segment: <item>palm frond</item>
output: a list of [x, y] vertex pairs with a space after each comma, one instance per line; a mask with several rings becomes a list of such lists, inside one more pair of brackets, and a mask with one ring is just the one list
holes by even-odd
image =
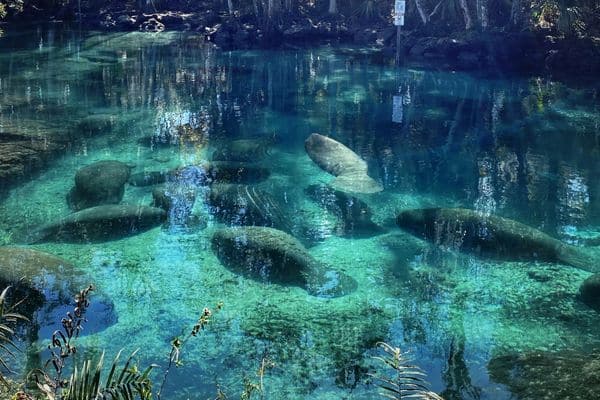
[[14, 353], [13, 350], [19, 350], [12, 339], [14, 332], [13, 326], [20, 320], [27, 320], [27, 318], [17, 313], [12, 312], [12, 308], [7, 306], [7, 297], [10, 286], [7, 286], [0, 294], [0, 384], [8, 387], [9, 384], [1, 370], [8, 372], [12, 372], [6, 361], [6, 357], [14, 357]]
[[117, 354], [110, 368], [106, 381], [102, 382], [103, 369], [104, 365], [104, 352], [95, 364], [90, 360], [86, 360], [80, 368], [75, 367], [73, 372], [68, 380], [68, 385], [66, 389], [66, 395], [62, 398], [65, 400], [98, 400], [102, 399], [119, 400], [147, 400], [151, 399], [151, 382], [149, 376], [153, 366], [148, 367], [143, 371], [139, 371], [133, 361], [134, 356], [137, 352], [137, 349], [127, 359], [124, 365], [120, 367], [118, 366], [121, 351]]
[[394, 372], [394, 376], [378, 375], [371, 375], [376, 379], [376, 384], [382, 391], [380, 396], [395, 400], [404, 400], [408, 399], [417, 400], [443, 400], [443, 398], [429, 390], [429, 384], [426, 379], [426, 374], [417, 366], [411, 364], [411, 360], [407, 353], [403, 353], [400, 349], [383, 342], [377, 344], [384, 352], [383, 356], [373, 357], [382, 363]]

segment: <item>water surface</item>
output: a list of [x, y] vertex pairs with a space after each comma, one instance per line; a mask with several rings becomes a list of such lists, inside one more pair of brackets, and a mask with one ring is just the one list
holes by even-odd
[[[99, 160], [119, 160], [135, 166], [132, 172], [172, 170], [177, 167], [202, 164], [232, 140], [276, 137], [259, 164], [272, 173], [259, 187], [278, 202], [292, 232], [316, 259], [350, 275], [359, 283], [355, 292], [339, 298], [318, 298], [297, 287], [248, 279], [223, 266], [211, 250], [210, 237], [222, 225], [208, 204], [211, 189], [198, 181], [191, 184], [196, 196], [190, 219], [171, 214], [167, 224], [124, 239], [92, 244], [42, 243], [30, 246], [71, 260], [113, 304], [117, 320], [78, 339], [84, 354], [140, 349], [141, 362], [166, 366], [172, 338], [190, 329], [202, 311], [222, 301], [224, 305], [207, 331], [186, 343], [182, 356], [184, 366], [172, 372], [163, 396], [170, 399], [215, 398], [217, 384], [232, 396], [241, 391], [244, 375], [254, 380], [261, 360], [267, 356], [276, 363], [265, 379], [266, 399], [373, 399], [377, 391], [368, 378], [377, 341], [384, 340], [411, 351], [437, 391], [449, 399], [510, 399], [510, 389], [490, 378], [487, 366], [491, 358], [517, 353], [571, 350], [589, 351], [600, 344], [600, 316], [577, 299], [579, 285], [590, 273], [568, 266], [528, 260], [519, 262], [488, 259], [435, 246], [395, 227], [394, 218], [402, 210], [426, 207], [465, 207], [514, 219], [575, 245], [600, 235], [600, 107], [598, 87], [582, 82], [561, 83], [544, 78], [516, 78], [408, 67], [397, 68], [368, 49], [333, 47], [306, 49], [220, 52], [192, 37], [173, 33], [154, 35], [135, 33], [98, 34], [39, 28], [37, 32], [14, 33], [0, 41], [0, 133], [22, 132], [69, 143], [47, 169], [15, 187], [0, 200], [0, 244], [19, 244], [22, 234], [71, 213], [66, 198], [78, 169]], [[317, 167], [304, 151], [304, 140], [315, 131], [344, 143], [368, 162], [371, 175], [385, 187], [382, 193], [356, 196], [370, 206], [373, 220], [384, 232], [358, 232], [305, 192], [308, 186], [330, 182], [333, 177]], [[126, 185], [123, 203], [150, 205], [152, 188]], [[190, 124], [197, 134], [195, 139], [170, 141], [181, 124]], [[46, 347], [48, 327], [30, 347], [29, 355]]]

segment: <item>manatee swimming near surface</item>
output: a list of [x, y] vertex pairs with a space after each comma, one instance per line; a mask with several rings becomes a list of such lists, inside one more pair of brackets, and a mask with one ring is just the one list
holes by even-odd
[[77, 211], [90, 207], [105, 204], [117, 204], [123, 199], [125, 183], [127, 183], [132, 167], [122, 162], [114, 160], [106, 160], [93, 163], [78, 170], [75, 176], [75, 185], [71, 190], [67, 197], [68, 202], [71, 208]]
[[214, 234], [211, 241], [213, 251], [224, 266], [247, 277], [261, 281], [302, 287], [311, 295], [323, 297], [339, 297], [353, 292], [357, 287], [356, 281], [351, 277], [343, 273], [332, 269], [317, 260], [292, 236], [282, 231], [266, 227], [245, 227], [225, 228], [217, 230]]
[[89, 243], [109, 241], [137, 234], [162, 224], [166, 218], [166, 212], [159, 208], [154, 207], [122, 204], [124, 205], [109, 205], [97, 206], [73, 213], [34, 232], [28, 239], [28, 243], [48, 242]]
[[346, 235], [374, 235], [384, 233], [385, 229], [375, 223], [371, 220], [372, 214], [368, 205], [363, 201], [344, 192], [335, 189], [323, 184], [316, 184], [308, 186], [305, 190], [309, 197], [339, 218], [342, 223], [342, 232]]
[[208, 201], [212, 208], [214, 213], [219, 220], [231, 225], [247, 225], [268, 226], [287, 231], [290, 231], [290, 225], [289, 217], [284, 211], [279, 203], [267, 192], [255, 186], [230, 184], [217, 184], [211, 186], [208, 198]]
[[583, 249], [566, 244], [534, 228], [513, 220], [493, 215], [489, 215], [469, 209], [455, 208], [430, 208], [403, 211], [396, 217], [396, 222], [399, 227], [427, 240], [459, 250], [474, 252], [493, 257], [518, 260], [537, 260], [547, 262], [558, 262], [570, 265], [587, 271], [596, 272], [600, 270], [600, 262]]
[[384, 190], [381, 185], [368, 175], [368, 167], [366, 162], [350, 149], [342, 144], [328, 137], [313, 132], [305, 142], [305, 149], [310, 158], [322, 169], [337, 177], [329, 184], [334, 188], [345, 192], [366, 193], [375, 193]]

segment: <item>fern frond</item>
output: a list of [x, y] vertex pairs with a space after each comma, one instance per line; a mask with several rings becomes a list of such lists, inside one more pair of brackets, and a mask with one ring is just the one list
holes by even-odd
[[91, 360], [86, 360], [83, 364], [80, 369], [76, 366], [68, 381], [68, 385], [66, 389], [66, 395], [62, 400], [98, 400], [102, 399], [119, 400], [147, 400], [151, 399], [151, 382], [149, 376], [153, 366], [148, 367], [141, 373], [132, 360], [137, 352], [136, 349], [127, 359], [124, 365], [119, 368], [118, 364], [122, 351], [120, 351], [114, 359], [108, 373], [106, 381], [102, 384], [102, 378], [104, 363], [104, 352], [99, 359], [94, 365]]
[[400, 349], [383, 342], [377, 344], [384, 351], [385, 355], [373, 357], [391, 369], [394, 373], [393, 377], [382, 375], [371, 375], [376, 381], [376, 385], [382, 390], [380, 396], [395, 400], [405, 400], [409, 399], [420, 400], [444, 400], [440, 396], [429, 390], [429, 384], [426, 379], [426, 375], [418, 366], [410, 364], [410, 358], [407, 353], [403, 353]]
[[[12, 340], [14, 333], [13, 326], [20, 320], [27, 320], [27, 318], [19, 314], [11, 311], [13, 310], [7, 306], [7, 297], [10, 287], [8, 285], [0, 294], [0, 367], [7, 372], [12, 372], [6, 361], [6, 357], [14, 357], [15, 355], [11, 349], [19, 349]], [[0, 374], [0, 384], [8, 386], [8, 382], [1, 371]]]

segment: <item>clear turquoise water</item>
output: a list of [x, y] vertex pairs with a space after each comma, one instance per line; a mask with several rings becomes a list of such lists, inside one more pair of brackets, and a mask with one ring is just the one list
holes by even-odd
[[[165, 226], [119, 240], [93, 244], [44, 243], [30, 246], [71, 260], [114, 305], [117, 321], [78, 339], [85, 354], [141, 348], [140, 362], [166, 366], [171, 338], [191, 328], [204, 307], [223, 301], [224, 307], [207, 331], [187, 343], [181, 355], [185, 365], [171, 373], [163, 399], [214, 398], [217, 383], [232, 396], [240, 393], [244, 374], [253, 379], [265, 353], [277, 364], [265, 378], [266, 399], [375, 399], [377, 390], [368, 382], [376, 341], [385, 340], [412, 352], [418, 365], [427, 372], [434, 389], [450, 399], [510, 399], [508, 388], [490, 379], [486, 366], [492, 357], [522, 352], [594, 348], [600, 344], [600, 316], [577, 300], [578, 285], [590, 274], [569, 266], [532, 261], [504, 262], [440, 249], [393, 226], [393, 218], [401, 209], [458, 206], [494, 213], [520, 221], [573, 244], [600, 235], [600, 107], [598, 87], [588, 81], [563, 83], [541, 78], [502, 78], [415, 67], [396, 68], [367, 49], [325, 47], [313, 49], [220, 52], [180, 34], [95, 34], [40, 28], [37, 32], [15, 33], [0, 40], [0, 131], [32, 131], [49, 138], [69, 134], [70, 146], [40, 175], [13, 188], [0, 202], [0, 244], [17, 244], [19, 234], [70, 213], [65, 197], [79, 168], [100, 160], [119, 160], [135, 165], [134, 172], [172, 169], [179, 166], [200, 163], [231, 139], [278, 136], [262, 164], [272, 172], [262, 187], [285, 204], [285, 213], [315, 258], [351, 275], [359, 284], [354, 294], [332, 299], [316, 298], [300, 288], [264, 283], [242, 277], [224, 267], [210, 250], [211, 233], [221, 226], [205, 202], [210, 188], [198, 187], [190, 224], [171, 219]], [[386, 188], [382, 193], [358, 196], [371, 207], [374, 221], [389, 230], [379, 235], [340, 235], [341, 220], [304, 194], [305, 187], [333, 179], [306, 156], [303, 142], [313, 131], [328, 135], [350, 147], [370, 164], [370, 172]], [[187, 122], [201, 129], [208, 141], [153, 148], [139, 144], [139, 138], [162, 135]], [[150, 204], [152, 187], [126, 186], [123, 203]], [[47, 341], [43, 338], [29, 345], [29, 354], [45, 348]]]

